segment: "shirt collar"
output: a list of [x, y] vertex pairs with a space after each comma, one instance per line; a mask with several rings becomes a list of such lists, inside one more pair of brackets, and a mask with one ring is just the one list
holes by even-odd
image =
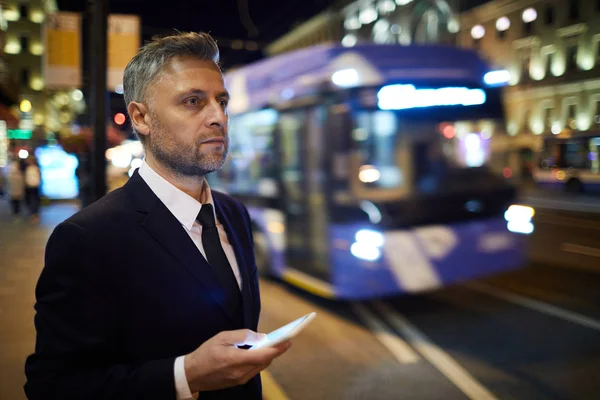
[[[154, 193], [183, 226], [190, 230], [194, 224], [203, 204], [176, 187], [165, 179], [155, 171], [144, 161], [140, 167], [138, 172], [142, 178]], [[212, 194], [209, 185], [204, 179], [201, 198], [202, 202], [212, 204], [214, 213], [214, 204]]]

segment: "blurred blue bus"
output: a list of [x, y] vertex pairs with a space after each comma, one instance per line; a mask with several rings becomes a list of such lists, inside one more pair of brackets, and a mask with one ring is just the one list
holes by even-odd
[[544, 138], [542, 148], [538, 155], [536, 165], [534, 169], [534, 180], [540, 186], [562, 190], [573, 193], [590, 192], [600, 192], [600, 133], [596, 132], [584, 134], [580, 133], [575, 135], [565, 132], [558, 135]]
[[212, 187], [241, 199], [248, 207], [254, 230], [257, 264], [264, 271], [318, 295], [331, 298], [354, 299], [431, 290], [452, 283], [517, 267], [524, 262], [523, 235], [532, 232], [532, 208], [514, 205], [515, 189], [486, 167], [492, 134], [504, 125], [500, 86], [508, 80], [505, 71], [491, 71], [474, 52], [454, 48], [436, 47], [361, 45], [351, 48], [323, 45], [263, 60], [225, 74], [230, 93], [230, 159], [222, 171], [208, 177]]

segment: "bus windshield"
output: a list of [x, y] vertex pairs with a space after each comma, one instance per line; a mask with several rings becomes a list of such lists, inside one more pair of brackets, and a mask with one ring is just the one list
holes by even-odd
[[441, 123], [430, 121], [420, 121], [414, 122], [400, 117], [397, 113], [390, 111], [358, 111], [356, 115], [356, 121], [352, 136], [355, 150], [358, 154], [359, 164], [358, 178], [365, 189], [396, 191], [408, 185], [419, 191], [431, 192], [440, 186], [438, 181], [447, 171], [484, 166], [489, 158], [489, 142], [496, 124], [491, 120], [450, 121]]

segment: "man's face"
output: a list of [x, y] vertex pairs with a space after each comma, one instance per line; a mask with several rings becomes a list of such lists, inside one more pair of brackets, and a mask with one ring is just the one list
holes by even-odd
[[186, 57], [173, 59], [158, 80], [149, 89], [147, 95], [150, 119], [149, 124], [150, 130], [146, 140], [147, 150], [162, 164], [178, 175], [189, 177], [201, 176], [221, 168], [226, 158], [229, 146], [227, 105], [229, 100], [229, 95], [225, 89], [223, 77], [219, 69], [213, 62]]

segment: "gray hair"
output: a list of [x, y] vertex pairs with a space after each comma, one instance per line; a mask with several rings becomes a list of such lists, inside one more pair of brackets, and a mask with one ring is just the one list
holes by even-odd
[[[186, 32], [164, 37], [155, 37], [141, 48], [139, 52], [133, 57], [125, 68], [123, 86], [126, 108], [132, 101], [145, 103], [148, 88], [158, 80], [172, 58], [183, 56], [187, 56], [213, 62], [218, 65], [219, 61], [219, 51], [216, 41], [207, 33]], [[143, 141], [143, 137], [133, 128], [134, 133]]]

